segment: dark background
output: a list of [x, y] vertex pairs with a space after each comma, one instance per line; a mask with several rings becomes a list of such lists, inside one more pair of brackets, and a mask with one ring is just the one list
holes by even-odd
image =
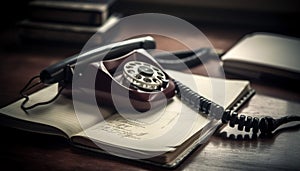
[[[163, 13], [173, 15], [189, 21], [196, 25], [200, 23], [220, 25], [220, 26], [229, 25], [235, 27], [250, 27], [254, 30], [268, 31], [272, 32], [285, 33], [285, 34], [299, 36], [299, 26], [300, 2], [296, 0], [276, 1], [269, 0], [253, 1], [246, 2], [241, 0], [217, 1], [201, 1], [189, 0], [181, 2], [176, 0], [172, 1], [168, 0], [163, 2], [156, 0], [151, 1], [147, 0], [142, 1], [138, 0], [117, 0], [117, 6], [115, 10], [126, 16], [138, 13], [143, 13], [147, 12], [156, 13]], [[20, 0], [18, 1], [3, 1], [0, 8], [1, 30], [2, 30], [8, 27], [13, 27], [17, 21], [27, 18], [30, 12], [28, 9], [28, 4], [29, 0]], [[97, 2], [102, 0], [93, 0]]]
[[1, 27], [0, 29], [3, 30], [7, 28], [10, 28], [15, 26], [16, 22], [21, 20], [27, 18], [28, 14], [28, 4], [29, 0], [21, 0], [17, 1], [2, 1], [0, 7], [0, 15]]

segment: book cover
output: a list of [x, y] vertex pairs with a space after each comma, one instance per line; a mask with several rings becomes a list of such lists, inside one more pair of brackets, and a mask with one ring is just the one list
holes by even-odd
[[222, 59], [225, 72], [255, 78], [262, 78], [271, 77], [278, 80], [282, 79], [287, 80], [295, 81], [300, 80], [300, 62], [299, 58], [300, 50], [300, 39], [295, 37], [291, 37], [283, 35], [268, 33], [259, 32], [251, 34], [245, 36], [235, 45], [227, 52], [222, 56]]

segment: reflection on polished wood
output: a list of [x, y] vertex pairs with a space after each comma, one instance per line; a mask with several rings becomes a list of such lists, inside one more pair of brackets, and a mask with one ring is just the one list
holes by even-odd
[[[254, 170], [283, 170], [287, 169], [298, 170], [300, 166], [299, 160], [300, 158], [300, 125], [292, 123], [286, 126], [292, 126], [292, 129], [286, 130], [285, 127], [278, 129], [272, 137], [256, 138], [226, 126], [212, 136], [208, 143], [195, 151], [175, 170], [181, 170], [185, 169], [192, 170], [230, 170], [234, 169], [243, 170], [247, 169]], [[3, 167], [7, 168], [33, 170], [108, 170], [160, 170], [160, 168], [110, 156], [92, 153], [72, 148], [64, 138], [25, 132], [8, 128], [1, 127], [0, 131], [1, 135], [0, 158]], [[0, 77], [1, 81], [0, 88], [0, 106], [2, 107], [19, 98], [18, 92], [32, 76], [37, 75], [41, 69], [68, 56], [80, 51], [80, 47], [73, 47], [49, 45], [31, 45], [21, 46], [16, 43], [15, 34], [14, 30], [2, 32], [0, 55], [1, 60], [0, 67]], [[258, 117], [268, 115], [276, 118], [288, 114], [300, 115], [300, 99], [299, 92], [294, 85], [282, 85], [264, 82], [264, 80], [252, 80], [251, 85], [256, 89], [257, 93], [241, 110], [245, 114]], [[229, 48], [245, 34], [250, 30], [244, 29], [238, 30], [205, 27], [203, 31], [208, 38], [216, 48], [227, 50]], [[156, 37], [158, 42], [158, 47], [167, 50], [176, 50], [184, 48], [182, 45], [162, 37]], [[205, 75], [203, 65], [192, 69], [194, 73]], [[235, 78], [232, 76], [226, 76], [229, 78]]]

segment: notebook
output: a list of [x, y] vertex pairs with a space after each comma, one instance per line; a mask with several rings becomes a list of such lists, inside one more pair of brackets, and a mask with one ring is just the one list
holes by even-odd
[[[115, 111], [114, 109], [103, 107], [99, 109], [102, 115], [95, 113], [84, 113], [79, 122], [78, 116], [74, 109], [72, 100], [61, 95], [54, 103], [32, 109], [26, 114], [20, 107], [23, 100], [19, 100], [1, 109], [0, 110], [0, 123], [1, 125], [37, 133], [55, 135], [65, 137], [73, 147], [106, 154], [164, 167], [176, 167], [185, 160], [195, 149], [208, 141], [210, 136], [221, 123], [220, 121], [212, 121], [204, 115], [193, 110], [188, 106], [181, 102], [179, 98], [174, 97], [166, 107], [161, 111], [156, 111], [150, 115], [144, 115], [138, 120], [125, 118]], [[223, 83], [225, 96], [220, 102], [225, 109], [238, 109], [254, 92], [250, 85], [249, 81], [239, 80], [223, 80], [216, 78], [211, 78], [198, 75], [192, 75], [192, 80], [190, 74], [168, 70], [167, 73], [184, 84], [191, 85], [193, 79], [196, 84], [192, 89], [211, 100], [214, 99], [213, 83], [219, 84]], [[38, 101], [44, 101], [55, 95], [58, 88], [56, 84], [45, 88], [29, 96], [32, 104]], [[82, 108], [90, 108], [89, 104], [82, 103]]]
[[300, 81], [300, 38], [290, 37], [282, 35], [269, 33], [257, 33], [259, 32], [247, 35], [243, 38], [227, 52], [222, 56], [223, 65], [225, 72], [230, 73], [236, 74], [248, 77], [257, 78], [271, 77], [274, 78], [282, 78], [290, 80]]

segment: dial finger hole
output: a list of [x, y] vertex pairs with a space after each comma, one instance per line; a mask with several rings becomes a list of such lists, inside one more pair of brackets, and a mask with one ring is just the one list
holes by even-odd
[[148, 78], [144, 78], [143, 80], [148, 83], [152, 82], [150, 81], [152, 80]]
[[159, 80], [163, 80], [164, 79], [160, 76], [157, 76], [158, 81]]
[[158, 75], [163, 76], [163, 73], [159, 72], [157, 72]]
[[142, 77], [142, 76], [138, 74], [134, 76], [136, 77], [134, 78], [141, 79]]

